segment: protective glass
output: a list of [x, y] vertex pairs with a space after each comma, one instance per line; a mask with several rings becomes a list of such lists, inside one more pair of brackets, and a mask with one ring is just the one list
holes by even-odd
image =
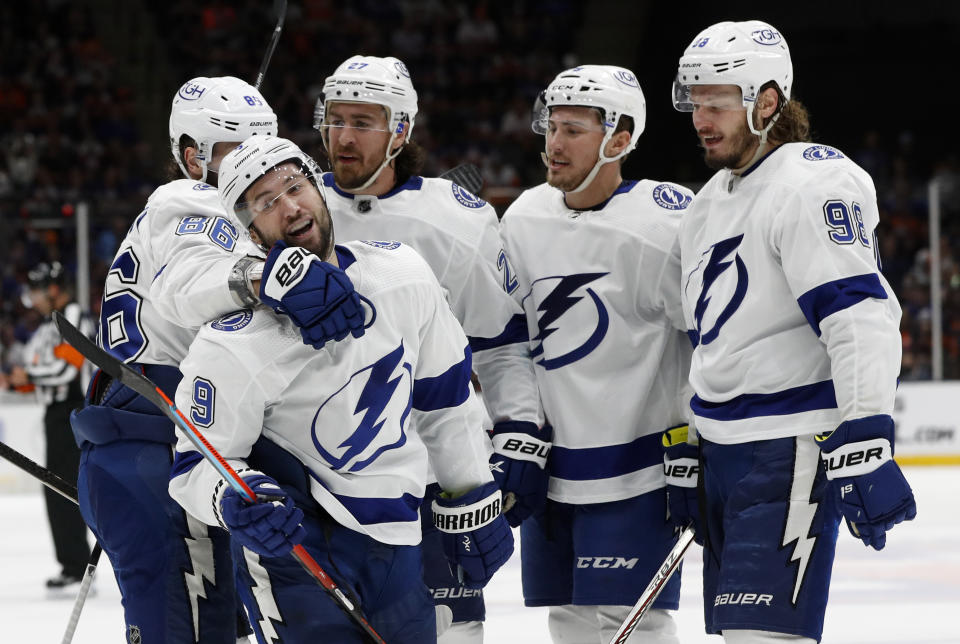
[[321, 132], [325, 137], [335, 130], [352, 129], [360, 134], [371, 132], [391, 132], [390, 126], [376, 126], [371, 124], [365, 120], [358, 119], [351, 123], [343, 120], [326, 116], [325, 97], [321, 95], [318, 99], [314, 109], [313, 128]]
[[715, 110], [740, 110], [744, 109], [741, 91], [739, 87], [731, 85], [685, 85], [677, 77], [673, 84], [673, 106], [680, 112], [693, 112], [697, 107]]
[[[243, 200], [237, 202], [234, 209], [243, 221], [252, 221], [262, 214], [274, 212], [284, 196], [295, 199], [306, 190], [315, 189], [312, 182], [299, 170], [292, 171], [288, 168], [272, 168], [248, 188]], [[269, 182], [261, 183], [264, 178], [271, 178]]]
[[[547, 105], [545, 97], [547, 92], [541, 92], [534, 104], [531, 119], [531, 128], [537, 135], [546, 135], [550, 130], [550, 109]], [[586, 123], [578, 121], [568, 123], [583, 131], [605, 132], [606, 128], [602, 125], [595, 123]], [[604, 112], [602, 107], [586, 104], [569, 105], [573, 107], [591, 107], [598, 110], [602, 120]], [[591, 101], [583, 101], [588, 104]], [[610, 126], [609, 122], [604, 124]]]

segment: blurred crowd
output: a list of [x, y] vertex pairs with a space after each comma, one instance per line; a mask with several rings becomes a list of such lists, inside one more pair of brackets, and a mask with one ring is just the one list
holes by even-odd
[[[41, 320], [20, 299], [27, 271], [41, 261], [61, 261], [72, 274], [76, 269], [74, 220], [76, 203], [87, 201], [94, 222], [91, 237], [91, 310], [98, 312], [101, 285], [118, 242], [154, 187], [165, 181], [167, 170], [145, 141], [157, 141], [157, 132], [143, 132], [136, 116], [136, 89], [119, 81], [120, 60], [108, 50], [88, 5], [62, 0], [0, 5], [0, 175], [0, 367], [5, 371], [22, 359], [19, 350]], [[467, 160], [480, 166], [486, 185], [485, 195], [502, 210], [520, 189], [542, 182], [541, 139], [528, 135], [532, 99], [559, 70], [578, 63], [572, 52], [586, 8], [573, 0], [519, 0], [515, 2], [419, 0], [358, 0], [347, 4], [324, 0], [291, 1], [284, 31], [262, 89], [280, 119], [281, 133], [322, 158], [318, 135], [311, 128], [314, 105], [325, 77], [343, 60], [355, 53], [398, 56], [408, 65], [421, 102], [413, 137], [430, 152], [425, 173], [432, 176]], [[857, 150], [845, 150], [875, 178], [881, 211], [880, 248], [884, 272], [903, 304], [903, 380], [931, 377], [928, 212], [929, 159], [919, 162], [913, 137], [907, 130], [895, 138], [868, 131]], [[255, 78], [275, 21], [271, 3], [260, 0], [171, 0], [145, 8], [157, 33], [176, 35], [165, 39], [165, 65], [176, 82], [198, 75]], [[960, 199], [960, 166], [955, 156], [943, 156], [933, 169], [942, 189], [941, 263], [945, 378], [960, 378], [960, 220], [955, 216]], [[673, 178], [672, 169], [664, 166], [658, 178]], [[166, 122], [149, 126], [165, 131]]]

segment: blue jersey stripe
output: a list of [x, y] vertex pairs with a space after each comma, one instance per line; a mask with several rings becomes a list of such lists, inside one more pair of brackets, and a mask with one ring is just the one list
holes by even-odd
[[455, 407], [463, 403], [468, 397], [471, 384], [472, 362], [472, 353], [468, 345], [464, 349], [464, 359], [460, 362], [453, 365], [445, 372], [437, 376], [418, 379], [414, 382], [412, 395], [413, 401], [413, 407], [421, 411], [431, 411]]
[[525, 314], [520, 313], [513, 316], [507, 323], [503, 331], [497, 336], [490, 338], [486, 338], [474, 336], [468, 336], [469, 343], [472, 351], [477, 352], [507, 345], [529, 341], [529, 335], [527, 327]]
[[660, 432], [638, 438], [630, 443], [590, 448], [567, 448], [554, 445], [551, 450], [549, 464], [550, 475], [558, 478], [583, 481], [605, 479], [625, 475], [652, 466], [663, 464]]
[[419, 521], [418, 509], [422, 503], [422, 499], [406, 492], [397, 498], [369, 497], [354, 497], [333, 493], [316, 474], [310, 472], [311, 477], [322, 485], [362, 525], [369, 525], [383, 523]]
[[759, 417], [784, 415], [816, 410], [837, 408], [836, 395], [832, 379], [820, 382], [796, 387], [768, 394], [743, 394], [725, 402], [717, 403], [706, 401], [695, 395], [691, 401], [691, 408], [697, 416], [720, 421], [731, 421]]
[[196, 451], [191, 451], [187, 452], [175, 452], [174, 461], [171, 470], [170, 478], [172, 479], [180, 475], [188, 473], [194, 467], [203, 460], [203, 455]]
[[817, 335], [821, 335], [820, 322], [829, 315], [850, 307], [868, 298], [887, 299], [888, 296], [876, 272], [853, 276], [829, 282], [818, 286], [808, 291], [799, 297], [797, 301], [806, 319]]

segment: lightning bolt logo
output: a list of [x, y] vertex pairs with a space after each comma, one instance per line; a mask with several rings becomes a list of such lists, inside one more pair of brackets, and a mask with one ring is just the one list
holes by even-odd
[[[318, 419], [327, 402], [320, 407], [314, 417], [312, 436], [315, 447], [323, 458], [335, 469], [341, 469], [364, 452], [377, 436], [388, 419], [384, 412], [392, 400], [405, 372], [410, 375], [412, 367], [406, 362], [398, 373], [398, 368], [404, 355], [404, 348], [402, 342], [398, 347], [352, 377], [351, 380], [364, 371], [369, 371], [369, 375], [353, 411], [354, 417], [362, 415], [354, 431], [337, 446], [338, 450], [344, 450], [339, 457], [325, 449], [318, 438]], [[401, 446], [406, 441], [403, 432], [397, 443], [379, 448], [372, 456], [351, 466], [349, 471], [357, 471], [369, 465], [383, 450]], [[401, 427], [411, 409], [412, 401], [408, 392], [404, 410], [400, 416], [399, 423]], [[346, 385], [331, 397], [331, 399], [345, 389]]]
[[548, 358], [544, 357], [544, 341], [558, 329], [554, 324], [577, 303], [585, 296], [574, 296], [575, 291], [608, 274], [607, 272], [578, 274], [559, 277], [550, 277], [536, 280], [535, 285], [546, 280], [560, 280], [537, 306], [539, 333], [531, 340], [540, 341], [531, 354], [537, 363], [548, 370], [565, 366], [585, 356], [598, 346], [603, 339], [609, 326], [609, 315], [602, 301], [593, 289], [587, 287], [585, 291], [595, 305], [597, 312], [597, 325], [588, 339], [581, 345], [559, 356]]
[[[716, 339], [721, 328], [739, 307], [744, 299], [748, 284], [748, 275], [746, 266], [738, 253], [732, 260], [724, 261], [737, 250], [743, 239], [742, 234], [712, 245], [703, 255], [710, 254], [709, 260], [703, 269], [701, 291], [696, 303], [694, 314], [697, 330], [697, 343], [705, 345]], [[704, 332], [703, 325], [703, 318], [713, 299], [709, 294], [711, 288], [717, 280], [731, 265], [736, 265], [737, 279], [735, 291], [721, 311], [712, 327]], [[690, 280], [700, 267], [699, 267], [688, 277], [688, 286]]]
[[796, 442], [794, 466], [789, 503], [781, 544], [782, 548], [794, 543], [790, 561], [797, 562], [797, 573], [792, 600], [795, 606], [813, 550], [816, 544], [816, 537], [809, 536], [818, 504], [809, 500], [819, 462], [819, 452], [815, 445], [803, 442], [797, 437]]
[[189, 536], [183, 539], [187, 548], [190, 564], [190, 569], [183, 569], [184, 580], [190, 605], [194, 632], [194, 641], [199, 642], [199, 598], [207, 599], [204, 580], [213, 586], [215, 582], [215, 567], [212, 541], [208, 537], [207, 526], [184, 512]]
[[[268, 571], [260, 563], [258, 554], [244, 547], [242, 548], [247, 568], [253, 581], [253, 585], [250, 589], [261, 617], [257, 621], [257, 626], [263, 641], [270, 642], [281, 640], [275, 629], [274, 623], [282, 624], [283, 620], [273, 594]], [[248, 612], [251, 622], [257, 616]]]

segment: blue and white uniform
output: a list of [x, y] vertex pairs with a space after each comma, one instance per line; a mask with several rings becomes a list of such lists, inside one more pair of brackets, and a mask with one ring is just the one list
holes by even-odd
[[[87, 405], [70, 419], [82, 454], [78, 488], [82, 513], [114, 565], [123, 597], [128, 641], [235, 643], [237, 611], [227, 532], [210, 528], [186, 514], [166, 493], [175, 435], [173, 424], [146, 400], [98, 371], [89, 390]], [[181, 377], [178, 367], [202, 320], [237, 309], [240, 303], [228, 288], [228, 275], [239, 258], [256, 250], [245, 230], [222, 210], [215, 187], [183, 178], [159, 187], [150, 197], [123, 240], [107, 276], [100, 318], [100, 346], [125, 362], [139, 368], [171, 397]]]
[[[473, 364], [482, 388], [488, 414], [493, 421], [525, 421], [540, 426], [543, 422], [535, 376], [529, 354], [525, 321], [520, 307], [507, 292], [511, 279], [500, 242], [496, 212], [489, 204], [449, 180], [415, 176], [381, 196], [355, 195], [339, 190], [331, 172], [323, 175], [328, 206], [339, 240], [372, 239], [394, 239], [412, 247], [425, 259], [440, 283], [451, 309], [466, 333], [473, 353]], [[452, 576], [440, 543], [440, 534], [426, 516], [424, 523], [425, 580], [436, 601], [450, 607], [454, 623], [479, 622], [486, 616], [482, 590], [465, 588]], [[470, 627], [478, 631], [483, 626], [476, 624]]]
[[[509, 208], [501, 223], [501, 235], [515, 280], [512, 292], [525, 311], [530, 344], [546, 418], [554, 429], [547, 511], [522, 524], [524, 592], [526, 605], [632, 605], [676, 540], [668, 523], [660, 436], [665, 428], [686, 422], [688, 400], [686, 381], [691, 346], [685, 336], [679, 293], [680, 265], [673, 253], [679, 223], [693, 195], [675, 184], [645, 180], [623, 182], [608, 200], [589, 210], [569, 210], [561, 191], [544, 184], [524, 192]], [[679, 597], [679, 575], [666, 586], [655, 607], [676, 609]], [[604, 521], [604, 531], [596, 530], [593, 521]], [[594, 565], [611, 561], [624, 563], [616, 566]]]
[[[680, 244], [684, 319], [695, 347], [690, 377], [695, 394], [691, 404], [701, 438], [704, 482], [707, 495], [705, 566], [706, 630], [762, 629], [820, 639], [840, 513], [828, 487], [813, 434], [835, 430], [843, 421], [892, 412], [900, 363], [899, 304], [878, 266], [875, 232], [878, 220], [875, 189], [869, 175], [835, 148], [807, 143], [789, 143], [775, 148], [740, 177], [727, 170], [719, 171], [698, 194], [681, 223]], [[724, 523], [726, 518], [750, 513], [751, 522]]]
[[[470, 380], [471, 350], [430, 269], [414, 251], [396, 242], [350, 242], [336, 247], [338, 263], [370, 306], [365, 335], [316, 350], [304, 344], [294, 323], [266, 307], [240, 311], [203, 327], [181, 367], [185, 376], [177, 392], [177, 402], [213, 446], [240, 473], [253, 467], [276, 479], [306, 514], [307, 538], [303, 545], [321, 562], [331, 557], [339, 570], [328, 572], [359, 598], [374, 627], [389, 642], [391, 629], [403, 627], [390, 621], [390, 614], [405, 615], [394, 603], [422, 600], [433, 633], [433, 604], [419, 575], [421, 530], [419, 509], [425, 492], [429, 464], [444, 490], [463, 493], [492, 480]], [[285, 567], [297, 565], [290, 557], [258, 557], [236, 545], [235, 556], [245, 559], [254, 599], [262, 614], [249, 616], [262, 641], [285, 636], [307, 637], [310, 628], [338, 641], [336, 627], [352, 633], [355, 628], [308, 578], [289, 579]], [[221, 476], [181, 437], [169, 491], [190, 513], [211, 526], [220, 524], [220, 502], [225, 486]], [[361, 560], [366, 549], [384, 545], [406, 573], [383, 578]], [[297, 619], [303, 610], [326, 611], [332, 612], [325, 620]]]

